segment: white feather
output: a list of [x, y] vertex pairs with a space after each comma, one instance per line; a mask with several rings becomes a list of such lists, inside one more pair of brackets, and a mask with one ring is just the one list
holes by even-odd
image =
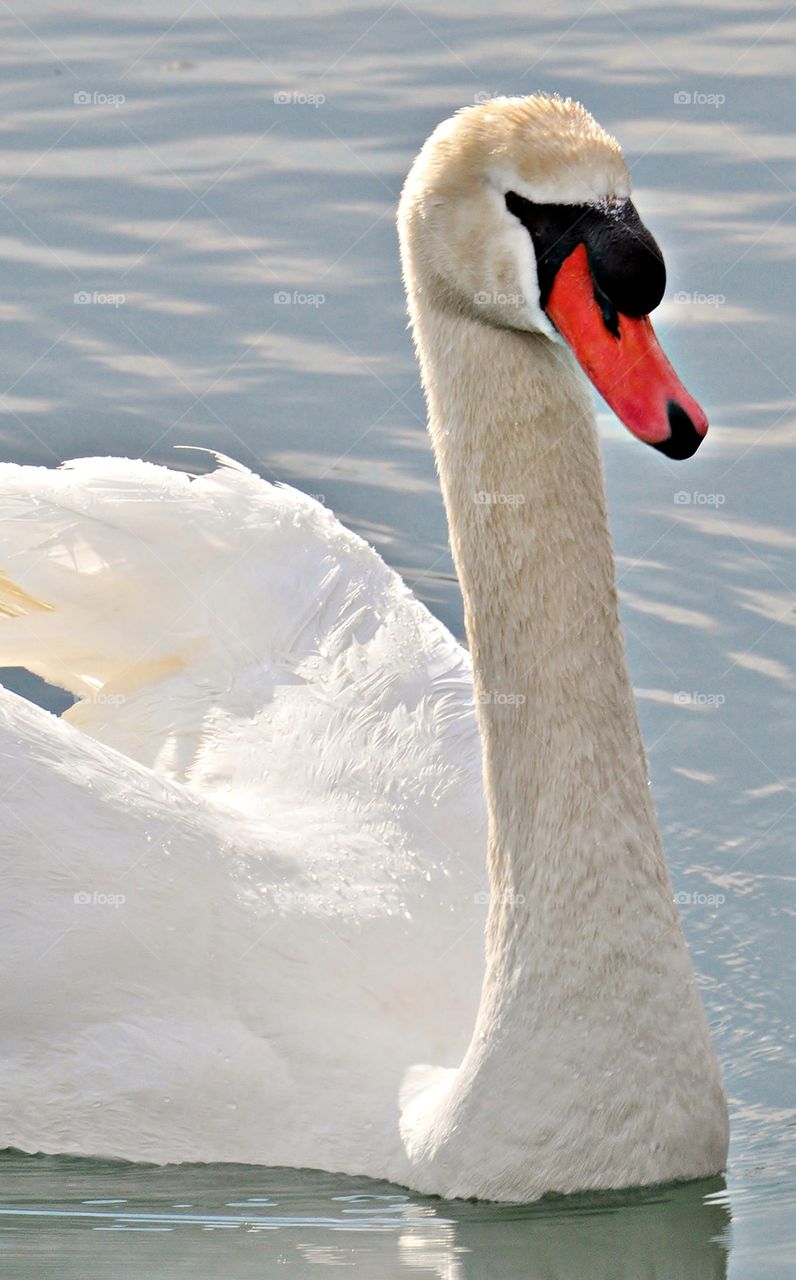
[[[0, 663], [21, 664], [83, 696], [61, 722], [5, 692], [0, 730], [7, 817], [0, 832], [4, 885], [3, 971], [18, 978], [5, 986], [4, 1026], [14, 1029], [1, 1074], [2, 1142], [30, 1149], [111, 1154], [140, 1159], [232, 1159], [359, 1168], [362, 1127], [396, 1107], [402, 1071], [417, 1058], [456, 1062], [466, 1045], [478, 994], [486, 879], [482, 789], [469, 657], [368, 546], [310, 497], [227, 466], [197, 479], [143, 462], [87, 458], [58, 470], [0, 466], [0, 562], [29, 610], [0, 623]], [[30, 1011], [44, 1001], [54, 1010], [30, 1039]], [[338, 1108], [343, 1077], [351, 1106], [343, 1119]], [[27, 897], [35, 885], [36, 907], [31, 925]]]

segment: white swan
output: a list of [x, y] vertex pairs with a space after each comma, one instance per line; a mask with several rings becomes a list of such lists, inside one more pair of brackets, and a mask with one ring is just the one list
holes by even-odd
[[[468, 656], [371, 550], [313, 500], [227, 464], [198, 480], [141, 462], [84, 459], [59, 470], [0, 468], [1, 663], [24, 665], [81, 697], [61, 721], [8, 693], [0, 704], [3, 989], [0, 1142], [22, 1148], [164, 1161], [221, 1160], [315, 1167], [381, 1176], [441, 1195], [527, 1200], [549, 1191], [623, 1186], [711, 1174], [723, 1168], [728, 1135], [724, 1095], [662, 855], [623, 648], [590, 390], [559, 330], [630, 428], [674, 457], [692, 453], [707, 425], [656, 346], [646, 315], [663, 293], [663, 261], [632, 207], [622, 152], [580, 106], [554, 98], [491, 100], [442, 124], [423, 148], [406, 183], [399, 216], [403, 269], [475, 667], [479, 740]], [[479, 747], [483, 747], [490, 905], [484, 966], [482, 934], [486, 846]]]

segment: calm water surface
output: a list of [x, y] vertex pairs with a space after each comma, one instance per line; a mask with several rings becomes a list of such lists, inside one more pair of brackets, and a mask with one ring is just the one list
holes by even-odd
[[[796, 1247], [793, 997], [794, 445], [796, 441], [792, 347], [794, 159], [792, 48], [796, 17], [783, 3], [576, 3], [304, 4], [297, 18], [271, 2], [117, 3], [91, 15], [82, 7], [36, 0], [23, 8], [2, 4], [0, 198], [2, 360], [0, 446], [3, 458], [49, 465], [73, 455], [114, 452], [188, 466], [176, 443], [218, 448], [260, 471], [316, 493], [372, 542], [459, 635], [462, 619], [403, 310], [392, 214], [404, 172], [420, 142], [440, 118], [479, 95], [553, 88], [580, 97], [626, 146], [639, 208], [665, 248], [671, 284], [656, 323], [676, 366], [710, 412], [714, 430], [696, 460], [678, 465], [642, 448], [605, 412], [601, 424], [629, 652], [669, 860], [732, 1101], [733, 1139], [727, 1182], [513, 1208], [451, 1204], [340, 1176], [232, 1167], [155, 1169], [51, 1158], [0, 1157], [0, 1253], [7, 1275], [255, 1277], [346, 1266], [368, 1276], [496, 1277], [787, 1277]], [[7, 682], [31, 693], [28, 678], [12, 672]]]

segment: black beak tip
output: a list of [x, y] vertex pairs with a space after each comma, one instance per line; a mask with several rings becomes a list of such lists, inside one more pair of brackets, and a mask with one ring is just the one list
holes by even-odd
[[666, 456], [675, 460], [683, 460], [692, 457], [704, 438], [696, 429], [688, 413], [675, 400], [670, 400], [667, 405], [667, 413], [671, 433], [668, 439], [653, 446]]

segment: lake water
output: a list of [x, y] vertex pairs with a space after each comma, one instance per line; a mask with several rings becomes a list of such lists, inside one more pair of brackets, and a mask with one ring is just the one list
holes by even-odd
[[[779, 3], [525, 3], [303, 4], [298, 15], [256, 0], [118, 3], [97, 11], [39, 0], [2, 7], [0, 191], [3, 362], [0, 437], [2, 458], [48, 465], [77, 454], [120, 453], [188, 466], [176, 443], [218, 448], [261, 472], [321, 495], [346, 523], [368, 537], [458, 635], [462, 618], [404, 315], [392, 216], [403, 175], [421, 141], [440, 119], [478, 95], [555, 89], [579, 97], [623, 143], [633, 170], [637, 205], [667, 254], [669, 289], [656, 326], [680, 374], [710, 412], [713, 432], [695, 460], [677, 465], [640, 446], [605, 412], [601, 424], [629, 652], [669, 861], [731, 1098], [733, 1138], [727, 1182], [510, 1208], [427, 1200], [387, 1186], [325, 1174], [236, 1167], [141, 1168], [67, 1159], [0, 1156], [0, 1254], [8, 1276], [260, 1277], [346, 1266], [372, 1277], [648, 1277], [770, 1280], [791, 1275], [796, 1236], [793, 987], [794, 684], [793, 503], [796, 430], [790, 329], [796, 252], [791, 221], [796, 152], [792, 64], [796, 14]], [[6, 681], [56, 709], [64, 700], [16, 672]]]

